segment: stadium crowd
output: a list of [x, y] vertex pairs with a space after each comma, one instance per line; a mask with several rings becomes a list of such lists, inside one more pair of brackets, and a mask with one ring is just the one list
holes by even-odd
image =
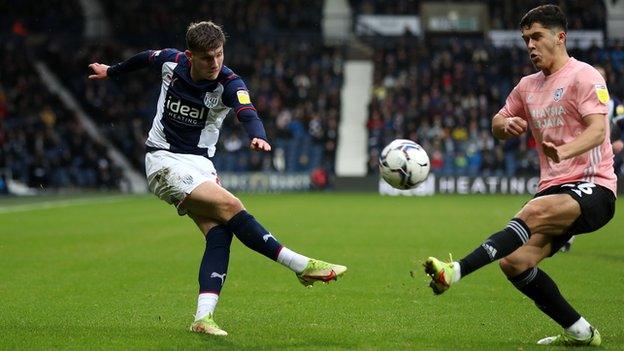
[[[323, 45], [321, 29], [323, 1], [228, 1], [216, 7], [204, 2], [190, 6], [187, 0], [156, 2], [144, 0], [117, 0], [102, 2], [111, 30], [109, 38], [92, 41], [83, 38], [84, 19], [77, 2], [54, 0], [32, 8], [21, 3], [9, 12], [0, 11], [0, 28], [3, 35], [0, 92], [0, 168], [9, 169], [13, 177], [32, 186], [118, 188], [119, 170], [112, 166], [103, 147], [89, 138], [78, 121], [39, 81], [31, 59], [15, 60], [19, 52], [33, 53], [52, 68], [96, 120], [102, 132], [142, 171], [146, 136], [155, 113], [154, 106], [159, 93], [159, 75], [152, 71], [142, 71], [104, 82], [87, 81], [87, 64], [97, 61], [112, 64], [143, 50], [170, 47], [184, 49], [184, 34], [188, 22], [210, 18], [223, 25], [228, 37], [224, 61], [246, 81], [275, 151], [267, 155], [247, 152], [247, 137], [233, 116], [226, 119], [214, 161], [219, 172], [261, 171], [333, 173], [340, 115], [340, 91], [342, 84], [343, 49]], [[374, 86], [367, 125], [369, 132], [369, 171], [376, 174], [379, 150], [393, 138], [410, 138], [423, 144], [430, 154], [433, 173], [460, 175], [509, 175], [534, 174], [538, 168], [534, 140], [529, 136], [501, 143], [494, 140], [490, 132], [490, 118], [504, 102], [504, 98], [522, 75], [532, 72], [524, 48], [500, 49], [481, 39], [434, 37], [423, 39], [407, 36], [370, 42], [374, 52]], [[606, 69], [612, 96], [624, 96], [624, 82], [618, 79], [624, 72], [624, 50], [619, 42], [607, 47], [571, 51], [572, 56], [591, 62], [601, 63]], [[603, 29], [605, 9], [598, 1], [557, 1], [568, 11], [571, 28]], [[420, 1], [350, 0], [355, 13], [400, 14], [419, 13]], [[493, 28], [516, 29], [518, 15], [538, 2], [502, 1], [490, 7]], [[141, 21], [133, 20], [139, 10], [143, 16]]]
[[[384, 146], [395, 138], [408, 138], [420, 142], [429, 152], [433, 172], [439, 175], [504, 175], [508, 176], [537, 174], [539, 167], [535, 140], [529, 135], [503, 142], [493, 139], [490, 130], [490, 118], [503, 106], [505, 97], [522, 76], [534, 72], [524, 47], [497, 48], [482, 38], [433, 36], [426, 39], [418, 38], [408, 33], [402, 38], [369, 38], [369, 44], [375, 48], [375, 62], [374, 84], [367, 125], [369, 132], [369, 173], [377, 173], [379, 153]], [[611, 95], [617, 97], [624, 97], [624, 82], [617, 78], [624, 74], [624, 60], [622, 42], [613, 42], [602, 48], [595, 46], [584, 50], [570, 49], [571, 56], [604, 66]], [[602, 2], [561, 0], [551, 2], [559, 5], [567, 11], [570, 29], [604, 29], [606, 11]], [[490, 17], [490, 28], [517, 30], [518, 16], [544, 1], [489, 1]], [[357, 14], [419, 14], [421, 1], [351, 0]]]
[[[47, 59], [98, 120], [105, 134], [142, 170], [144, 155], [144, 140], [155, 112], [154, 105], [159, 93], [159, 74], [147, 71], [133, 73], [108, 82], [89, 82], [84, 79], [88, 63], [97, 61], [115, 63], [139, 51], [169, 47], [184, 49], [184, 33], [189, 21], [211, 18], [218, 23], [222, 23], [229, 37], [225, 50], [225, 64], [244, 78], [252, 94], [252, 98], [274, 147], [272, 155], [249, 153], [247, 149], [247, 137], [234, 117], [227, 118], [224, 124], [214, 163], [220, 172], [251, 170], [264, 171], [308, 172], [319, 168], [329, 172], [333, 171], [340, 103], [340, 90], [342, 83], [342, 51], [322, 45], [320, 29], [322, 1], [305, 2], [320, 11], [293, 11], [302, 5], [298, 2], [260, 1], [244, 7], [241, 1], [228, 2], [216, 10], [212, 5], [186, 6], [188, 2], [180, 1], [165, 4], [138, 0], [134, 1], [110, 1], [105, 5], [113, 24], [113, 36], [108, 40], [94, 44], [86, 44], [72, 59], [72, 64], [63, 64], [68, 60], [62, 48], [50, 45], [46, 53]], [[129, 20], [140, 7], [145, 20], [140, 22]], [[172, 8], [176, 9], [176, 16], [166, 16]], [[277, 16], [257, 16], [269, 12]]]
[[121, 177], [119, 169], [115, 167], [107, 155], [106, 148], [87, 135], [80, 120], [43, 84], [35, 66], [33, 47], [49, 42], [53, 34], [59, 44], [66, 37], [73, 37], [82, 32], [84, 24], [78, 4], [72, 1], [51, 0], [33, 6], [27, 2], [11, 2], [10, 8], [0, 8], [0, 117], [0, 172], [5, 179], [11, 178], [33, 188], [45, 190], [64, 188], [118, 189]]
[[[537, 174], [539, 166], [536, 149], [537, 144], [530, 134], [503, 142], [496, 141], [490, 131], [490, 119], [504, 104], [505, 97], [523, 75], [534, 73], [524, 48], [496, 48], [488, 44], [482, 39], [433, 39], [425, 41], [408, 36], [392, 41], [377, 42], [373, 96], [369, 109], [368, 129], [369, 133], [369, 171], [373, 173], [377, 171], [379, 151], [394, 138], [408, 138], [421, 143], [429, 153], [431, 160], [432, 172], [442, 175], [504, 175], [508, 176]], [[570, 49], [571, 56], [589, 62], [601, 62], [607, 73], [610, 91], [613, 96], [624, 96], [624, 83], [614, 78], [624, 74], [624, 59], [621, 46], [617, 44], [606, 48]]]
[[86, 133], [79, 119], [63, 105], [57, 96], [48, 91], [35, 70], [33, 61], [24, 56], [23, 38], [16, 36], [5, 36], [0, 45], [3, 54], [0, 58], [0, 142], [0, 169], [4, 170], [5, 176], [21, 182], [33, 188], [47, 189], [66, 188], [117, 189], [119, 184], [119, 171], [107, 156], [106, 147], [93, 141]]

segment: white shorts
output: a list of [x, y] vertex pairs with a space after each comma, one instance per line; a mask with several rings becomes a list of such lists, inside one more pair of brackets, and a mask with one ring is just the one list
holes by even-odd
[[150, 191], [163, 200], [170, 204], [174, 205], [178, 210], [178, 214], [182, 215], [186, 215], [186, 210], [180, 206], [186, 197], [198, 186], [207, 181], [211, 181], [219, 183], [218, 176], [213, 164], [208, 158], [198, 155], [174, 153], [163, 150], [146, 153], [145, 160], [145, 165], [148, 184]]

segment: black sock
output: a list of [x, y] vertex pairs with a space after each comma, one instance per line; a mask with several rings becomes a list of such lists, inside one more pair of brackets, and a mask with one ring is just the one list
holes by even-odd
[[199, 275], [198, 279], [200, 288], [200, 293], [210, 292], [219, 295], [226, 277], [229, 261], [230, 247], [233, 235], [225, 226], [216, 226], [209, 230], [206, 236], [206, 246], [202, 261], [200, 265]]
[[538, 268], [534, 267], [529, 269], [517, 276], [509, 279], [516, 288], [533, 300], [539, 309], [564, 328], [568, 328], [581, 318], [580, 314], [569, 304], [561, 294], [555, 282], [544, 272]]
[[527, 242], [531, 234], [530, 230], [524, 221], [518, 218], [513, 218], [505, 229], [496, 233], [491, 236], [480, 246], [471, 253], [459, 261], [461, 268], [461, 276], [462, 278], [474, 271], [492, 262], [508, 255]]
[[231, 230], [242, 243], [253, 250], [260, 253], [273, 260], [277, 260], [277, 257], [282, 247], [273, 235], [269, 232], [250, 214], [244, 210], [242, 210], [229, 220], [226, 225], [229, 230]]

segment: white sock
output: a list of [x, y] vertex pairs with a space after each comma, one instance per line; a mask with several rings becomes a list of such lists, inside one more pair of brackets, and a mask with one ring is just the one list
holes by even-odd
[[453, 264], [454, 274], [452, 279], [452, 283], [455, 283], [460, 280], [461, 276], [461, 267], [459, 262], [455, 261]]
[[195, 316], [195, 320], [199, 320], [207, 315], [213, 314], [215, 308], [218, 301], [219, 295], [212, 293], [200, 293], [198, 297], [197, 310]]
[[567, 332], [575, 337], [579, 339], [586, 339], [590, 337], [591, 336], [591, 332], [590, 325], [582, 316], [580, 319], [576, 321], [573, 325], [567, 328], [566, 329]]
[[308, 257], [301, 255], [285, 247], [283, 247], [278, 255], [277, 262], [278, 262], [287, 267], [296, 273], [301, 273], [306, 267], [309, 261]]

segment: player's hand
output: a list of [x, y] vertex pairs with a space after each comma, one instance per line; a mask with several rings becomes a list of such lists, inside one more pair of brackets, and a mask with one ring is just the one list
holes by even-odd
[[504, 123], [503, 132], [507, 135], [511, 137], [516, 137], [526, 132], [527, 128], [527, 121], [520, 117], [510, 117], [505, 119]]
[[94, 73], [94, 74], [89, 75], [88, 79], [105, 79], [109, 76], [107, 74], [107, 70], [109, 67], [108, 65], [97, 63], [93, 63], [88, 66], [88, 67], [92, 69]]
[[543, 141], [541, 144], [543, 150], [545, 155], [556, 163], [558, 163], [562, 160], [558, 149], [556, 145], [552, 143], [547, 141]]
[[251, 150], [256, 151], [264, 151], [266, 152], [271, 151], [271, 147], [269, 143], [266, 141], [262, 139], [258, 138], [254, 138], [251, 142], [250, 147]]

